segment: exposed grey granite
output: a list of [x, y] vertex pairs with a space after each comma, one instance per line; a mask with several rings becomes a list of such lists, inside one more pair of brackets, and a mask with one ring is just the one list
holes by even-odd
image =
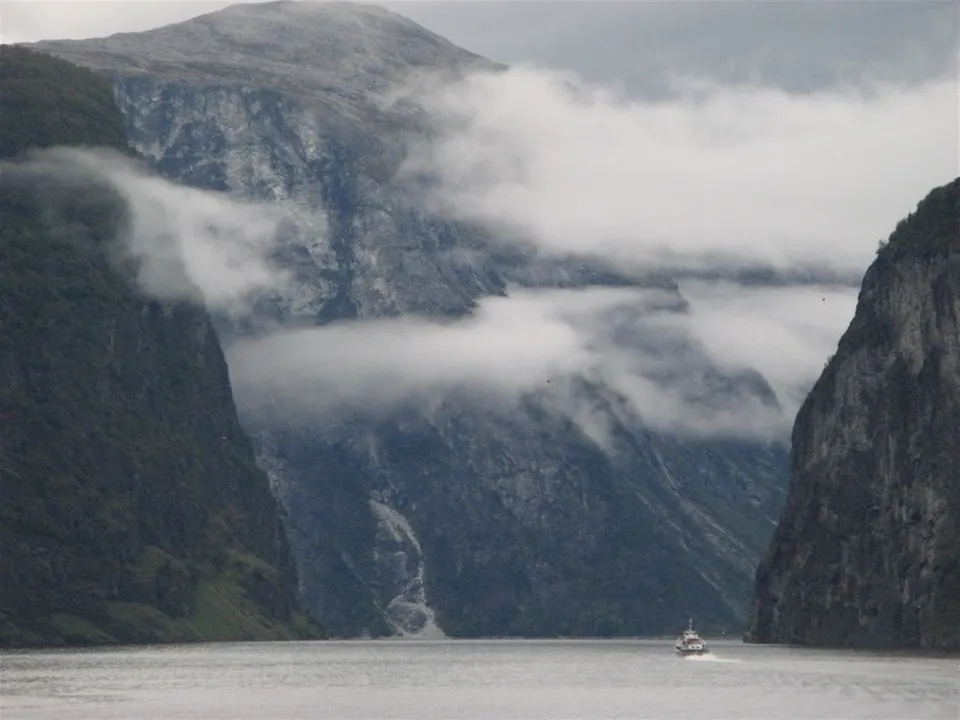
[[[566, 378], [572, 393], [606, 423], [610, 441], [600, 444], [571, 419], [551, 411], [549, 394], [532, 394], [510, 411], [470, 392], [452, 393], [427, 407], [413, 402], [385, 417], [346, 412], [331, 423], [259, 416], [246, 409], [243, 417], [285, 510], [305, 598], [334, 634], [441, 631], [454, 634], [631, 635], [670, 632], [692, 614], [705, 629], [736, 628], [743, 622], [752, 576], [783, 499], [786, 453], [776, 444], [683, 438], [652, 430], [618, 393], [593, 378]], [[97, 40], [44, 42], [37, 47], [112, 74], [133, 145], [170, 179], [281, 205], [293, 218], [277, 258], [296, 275], [294, 283], [261, 300], [256, 318], [220, 318], [225, 340], [269, 322], [304, 325], [415, 314], [443, 318], [468, 316], [481, 298], [506, 294], [510, 284], [542, 288], [597, 286], [657, 288], [678, 314], [687, 306], [670, 277], [629, 275], [584, 259], [545, 259], [469, 227], [429, 215], [405, 186], [391, 182], [411, 134], [425, 131], [424, 120], [411, 105], [385, 106], [381, 100], [413, 71], [497, 67], [386, 11], [370, 6], [281, 2], [238, 6], [165, 29]], [[755, 373], [729, 378], [692, 345], [658, 381], [667, 384], [698, 376], [704, 408], [741, 394], [755, 398], [758, 407], [777, 406], [767, 383]], [[622, 341], [666, 349], [673, 340], [639, 324]], [[245, 388], [234, 386], [243, 411]]]
[[864, 277], [856, 314], [833, 356], [798, 414], [794, 429], [789, 498], [767, 555], [759, 569], [748, 638], [759, 642], [960, 649], [960, 179], [931, 192], [912, 215], [901, 223]]

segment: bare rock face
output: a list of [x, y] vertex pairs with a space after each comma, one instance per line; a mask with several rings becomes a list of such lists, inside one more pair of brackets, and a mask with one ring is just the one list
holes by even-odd
[[[572, 393], [606, 425], [607, 441], [601, 444], [578, 424], [551, 411], [549, 392], [534, 393], [508, 410], [466, 391], [403, 406], [383, 417], [346, 412], [320, 422], [277, 413], [262, 415], [229, 344], [240, 334], [257, 331], [256, 322], [219, 321], [241, 417], [282, 505], [298, 568], [301, 595], [334, 635], [443, 632], [458, 635], [633, 635], [671, 632], [693, 614], [704, 629], [742, 627], [754, 568], [772, 531], [784, 495], [786, 452], [778, 444], [684, 437], [653, 430], [612, 391], [589, 377], [564, 378]], [[283, 2], [241, 5], [159, 30], [95, 40], [44, 42], [38, 47], [110, 75], [132, 144], [167, 178], [281, 206], [292, 220], [278, 257], [295, 281], [261, 300], [260, 315], [281, 326], [316, 326], [338, 321], [419, 316], [449, 321], [470, 316], [485, 298], [508, 295], [509, 285], [540, 289], [617, 287], [656, 291], [673, 312], [684, 313], [687, 305], [671, 277], [634, 277], [585, 259], [547, 259], [431, 213], [392, 179], [403, 158], [408, 134], [426, 131], [415, 108], [380, 102], [412, 74], [498, 67], [383, 9], [361, 5]], [[728, 397], [750, 396], [762, 408], [778, 404], [765, 380], [754, 373], [730, 377], [692, 346], [681, 361], [669, 364], [662, 383], [697, 381], [703, 411]], [[643, 308], [626, 308], [614, 332], [627, 348], [675, 343], [643, 319]]]
[[864, 278], [856, 315], [799, 413], [794, 427], [790, 487], [786, 506], [767, 555], [759, 569], [748, 638], [760, 642], [869, 646], [960, 648], [960, 266], [960, 179], [932, 191], [893, 233]]

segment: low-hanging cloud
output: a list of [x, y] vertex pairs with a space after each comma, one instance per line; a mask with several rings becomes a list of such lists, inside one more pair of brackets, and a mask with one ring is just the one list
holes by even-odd
[[151, 174], [135, 161], [112, 151], [55, 148], [32, 153], [24, 163], [2, 163], [2, 172], [28, 178], [41, 196], [53, 183], [62, 188], [82, 190], [97, 187], [109, 191], [122, 202], [124, 221], [116, 247], [123, 258], [135, 261], [137, 283], [146, 295], [163, 300], [188, 300], [202, 302], [211, 310], [243, 313], [260, 294], [280, 288], [287, 282], [287, 274], [270, 261], [270, 253], [275, 249], [284, 216], [276, 208], [242, 202], [224, 194], [180, 186]]
[[754, 369], [766, 379], [782, 404], [786, 418], [791, 421], [793, 417], [854, 314], [858, 293], [855, 288], [839, 286], [743, 287], [727, 282], [681, 282], [681, 289], [689, 304], [689, 311], [679, 322], [701, 343], [712, 360], [723, 371]]
[[[274, 421], [307, 417], [335, 419], [345, 413], [387, 413], [407, 402], [419, 402], [455, 391], [503, 404], [537, 396], [547, 408], [572, 418], [593, 439], [603, 445], [611, 417], [606, 399], [626, 400], [631, 415], [652, 429], [685, 435], [783, 440], [789, 429], [795, 411], [843, 329], [853, 294], [844, 288], [773, 289], [761, 288], [739, 292], [711, 284], [689, 287], [692, 302], [685, 311], [673, 291], [656, 289], [513, 290], [509, 297], [486, 298], [470, 318], [447, 322], [411, 318], [340, 323], [322, 327], [282, 331], [234, 342], [227, 350], [233, 386], [247, 419]], [[819, 303], [831, 302], [831, 312], [810, 313], [814, 293]], [[777, 353], [797, 351], [794, 363], [778, 364]], [[768, 376], [769, 388], [756, 373], [756, 369]], [[584, 394], [584, 383], [594, 390]]]
[[572, 75], [520, 66], [501, 73], [476, 73], [459, 82], [417, 83], [415, 91], [435, 125], [436, 137], [412, 147], [405, 174], [430, 179], [429, 202], [441, 213], [522, 235], [548, 252], [592, 254], [648, 267], [705, 267], [764, 264], [780, 269], [817, 268], [863, 273], [877, 244], [929, 189], [957, 176], [958, 99], [955, 79], [935, 80], [920, 85], [838, 89], [808, 94], [789, 94], [777, 88], [679, 83], [671, 100], [632, 102], [602, 88], [585, 86]]
[[[809, 270], [848, 277], [863, 273], [878, 244], [928, 189], [955, 173], [956, 90], [935, 81], [919, 87], [792, 96], [771, 88], [722, 88], [687, 85], [672, 102], [630, 103], [603, 89], [585, 87], [570, 76], [522, 68], [439, 82], [418, 80], [416, 95], [433, 119], [435, 134], [414, 144], [399, 182], [426, 180], [425, 202], [442, 215], [487, 226], [495, 237], [528, 240], [549, 255], [595, 257], [640, 269], [674, 268], [704, 270], [767, 265], [786, 273]], [[447, 324], [414, 319], [338, 324], [244, 340], [229, 349], [231, 372], [242, 405], [253, 415], [292, 412], [334, 417], [345, 409], [379, 412], [416, 399], [462, 389], [506, 402], [532, 396], [573, 419], [594, 439], [603, 443], [613, 399], [625, 400], [632, 416], [653, 429], [690, 436], [781, 440], [788, 436], [795, 413], [853, 315], [857, 293], [853, 286], [798, 285], [747, 287], [726, 281], [685, 280], [671, 301], [668, 289], [511, 290], [510, 297], [484, 299], [473, 317]]]
[[416, 318], [343, 322], [317, 328], [292, 329], [237, 341], [228, 348], [232, 381], [244, 406], [255, 412], [269, 404], [309, 414], [334, 412], [342, 408], [387, 408], [419, 396], [471, 386], [501, 398], [512, 398], [544, 385], [557, 376], [581, 372], [595, 364], [599, 356], [581, 329], [585, 319], [636, 296], [618, 289], [540, 293], [518, 293], [508, 298], [493, 297], [483, 300], [470, 318], [443, 323]]
[[[281, 329], [229, 343], [227, 355], [237, 400], [247, 418], [342, 417], [342, 412], [388, 412], [404, 403], [464, 391], [474, 398], [509, 403], [535, 396], [548, 408], [572, 418], [595, 442], [605, 443], [614, 399], [627, 401], [631, 415], [652, 429], [700, 437], [785, 438], [797, 408], [853, 313], [854, 289], [811, 286], [748, 288], [729, 283], [684, 281], [679, 286], [687, 305], [670, 289], [510, 290], [509, 297], [485, 298], [471, 317], [446, 323], [412, 318], [337, 323], [319, 328]], [[148, 294], [165, 299], [200, 299], [213, 309], [246, 312], [259, 294], [282, 291], [289, 278], [269, 260], [284, 219], [275, 207], [242, 203], [226, 195], [177, 186], [153, 176], [132, 161], [112, 153], [57, 149], [40, 153], [17, 170], [28, 168], [38, 177], [77, 179], [106, 187], [123, 200], [128, 218], [121, 248], [138, 263], [140, 285]], [[560, 203], [556, 208], [573, 226], [539, 226], [541, 204], [523, 226], [521, 215], [470, 214], [470, 220], [521, 227], [543, 250], [604, 256], [646, 267], [657, 267], [660, 244], [632, 242], [580, 243], [574, 229], [600, 228], [592, 237], [612, 239], [604, 230], [631, 221], [623, 195], [609, 197], [586, 185], [596, 205]], [[517, 188], [495, 174], [479, 184], [471, 174], [459, 186], [441, 173], [436, 203], [458, 201], [483, 187], [504, 185], [505, 198]], [[489, 139], [489, 157], [520, 156], [515, 168], [517, 183], [541, 177], [524, 164], [527, 156], [518, 137], [504, 145], [496, 132]], [[684, 245], [676, 234], [672, 256], [693, 264], [718, 249], [698, 239]], [[612, 147], [598, 167], [610, 167], [609, 177], [630, 180], [633, 157]], [[547, 198], [557, 189], [549, 183], [522, 191]], [[733, 237], [725, 219], [717, 216], [717, 237]], [[451, 135], [441, 135], [435, 150], [449, 147]], [[734, 246], [720, 244], [719, 251], [736, 256]], [[798, 262], [819, 256], [798, 252]], [[598, 169], [585, 177], [603, 178]]]

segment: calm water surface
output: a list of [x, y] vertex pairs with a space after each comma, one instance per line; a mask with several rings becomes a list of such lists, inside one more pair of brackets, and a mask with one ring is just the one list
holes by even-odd
[[220, 720], [368, 719], [387, 720], [610, 720], [614, 718], [761, 718], [765, 720], [820, 718], [886, 718], [901, 720], [960, 719], [960, 664], [954, 659], [744, 645], [736, 641], [714, 643], [711, 658], [675, 658], [671, 640], [565, 641], [371, 641], [135, 647], [76, 651], [6, 652], [0, 655], [0, 719]]

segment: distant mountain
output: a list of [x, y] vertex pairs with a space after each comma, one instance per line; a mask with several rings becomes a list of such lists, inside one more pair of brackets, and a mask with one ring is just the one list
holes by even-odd
[[[86, 41], [45, 42], [35, 46], [112, 77], [131, 141], [165, 176], [186, 184], [221, 190], [286, 209], [292, 221], [276, 256], [295, 280], [260, 299], [256, 315], [219, 319], [242, 417], [283, 506], [307, 604], [338, 635], [428, 632], [435, 627], [454, 635], [632, 635], [671, 632], [693, 614], [703, 628], [741, 628], [755, 566], [772, 530], [785, 490], [786, 452], [778, 443], [706, 438], [656, 430], [628, 400], [598, 377], [561, 372], [511, 406], [468, 386], [410, 399], [379, 413], [356, 407], [310, 414], [284, 372], [269, 380], [249, 375], [243, 340], [268, 336], [274, 327], [310, 328], [351, 321], [428, 318], [443, 324], [476, 317], [480, 304], [526, 291], [622, 289], [659, 296], [659, 309], [682, 317], [687, 304], [670, 276], [633, 274], [584, 258], [547, 259], [488, 231], [436, 217], [396, 175], [411, 138], [431, 133], [430, 120], [415, 103], [385, 104], [382, 99], [414, 74], [500, 68], [385, 10], [365, 5], [278, 2], [238, 6], [154, 31]], [[758, 373], [723, 373], [695, 344], [651, 322], [645, 301], [629, 300], [595, 329], [629, 358], [640, 352], [664, 354], [658, 384], [687, 393], [707, 417], [724, 409], [732, 398], [750, 400], [760, 413], [776, 411], [778, 400]], [[580, 410], [557, 412], [558, 401]]]
[[748, 637], [756, 642], [960, 649], [960, 425], [960, 178], [930, 192], [913, 213], [899, 224], [864, 277], [856, 314], [833, 356], [799, 412], [793, 432], [790, 487], [787, 502], [770, 547], [759, 570]]
[[276, 502], [237, 419], [222, 350], [204, 309], [184, 304], [163, 304], [143, 298], [109, 256], [123, 213], [122, 202], [105, 188], [10, 161], [32, 148], [66, 145], [107, 146], [127, 153], [123, 118], [113, 101], [110, 85], [86, 69], [18, 47], [0, 46], [0, 498], [0, 646], [319, 637], [322, 631], [299, 611], [296, 573]]

